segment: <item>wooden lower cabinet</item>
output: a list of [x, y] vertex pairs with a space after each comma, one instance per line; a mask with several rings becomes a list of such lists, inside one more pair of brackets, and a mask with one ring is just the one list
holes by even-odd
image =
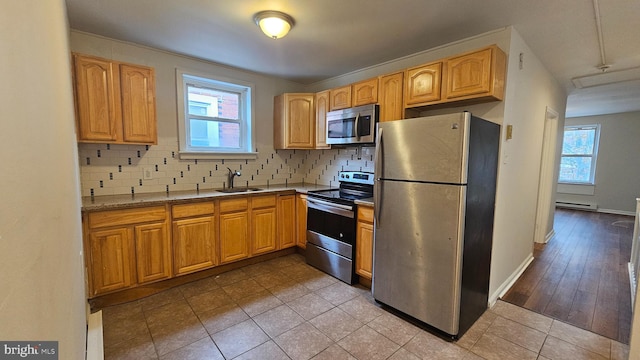
[[89, 296], [91, 297], [151, 282], [170, 278], [172, 274], [172, 265], [170, 239], [168, 232], [168, 216], [165, 206], [148, 207], [105, 211], [89, 213], [83, 216], [88, 252], [87, 264], [89, 276]]
[[172, 274], [171, 265], [172, 261], [171, 254], [170, 238], [168, 235], [167, 224], [163, 222], [136, 226], [134, 227], [136, 256], [137, 278], [137, 283], [143, 283], [170, 278]]
[[282, 249], [295, 246], [296, 244], [296, 199], [295, 195], [280, 195], [278, 198], [278, 228], [279, 248]]
[[356, 234], [356, 273], [361, 276], [370, 280], [372, 279], [373, 247], [373, 207], [358, 205], [357, 225]]
[[171, 207], [171, 211], [173, 220], [173, 253], [174, 271], [176, 276], [191, 273], [213, 267], [217, 264], [216, 248], [215, 207], [213, 201], [206, 201], [202, 202], [193, 202], [181, 204], [176, 204]]
[[297, 194], [296, 197], [296, 212], [297, 246], [306, 249], [307, 227], [307, 195], [303, 194]]
[[220, 200], [220, 263], [222, 264], [246, 258], [249, 256], [249, 222], [248, 197], [236, 199]]
[[182, 275], [209, 268], [217, 265], [216, 257], [215, 226], [214, 215], [183, 219], [173, 221], [173, 252], [175, 275]]
[[92, 231], [89, 236], [90, 252], [90, 262], [91, 260], [90, 272], [92, 288], [91, 293], [95, 295], [126, 288], [130, 286], [134, 283], [134, 264], [133, 233], [132, 229], [127, 227], [104, 230]]
[[268, 195], [266, 196], [257, 196], [252, 198], [251, 223], [251, 255], [256, 255], [277, 250], [277, 220], [276, 195]]

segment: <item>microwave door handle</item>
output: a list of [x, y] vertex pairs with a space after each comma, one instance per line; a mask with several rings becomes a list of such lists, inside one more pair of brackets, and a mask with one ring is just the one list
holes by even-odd
[[355, 120], [355, 135], [357, 140], [361, 139], [360, 138], [361, 129], [360, 128], [359, 116], [360, 114], [358, 113]]

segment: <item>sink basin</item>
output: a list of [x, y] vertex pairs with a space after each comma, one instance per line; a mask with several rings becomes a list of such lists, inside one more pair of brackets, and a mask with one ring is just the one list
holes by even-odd
[[230, 188], [220, 189], [216, 190], [219, 192], [228, 193], [235, 193], [250, 192], [263, 190], [260, 188], [249, 188], [243, 187], [245, 188]]

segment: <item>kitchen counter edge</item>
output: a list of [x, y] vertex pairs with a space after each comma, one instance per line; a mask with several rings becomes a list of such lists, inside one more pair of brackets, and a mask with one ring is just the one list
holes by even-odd
[[254, 186], [262, 190], [234, 193], [226, 193], [220, 192], [215, 189], [205, 189], [198, 191], [177, 191], [157, 193], [144, 193], [132, 195], [106, 195], [91, 197], [82, 197], [82, 211], [87, 212], [122, 209], [138, 207], [161, 205], [168, 203], [191, 201], [194, 200], [199, 201], [210, 199], [251, 195], [256, 195], [272, 193], [279, 193], [288, 191], [305, 194], [309, 191], [330, 189], [330, 186], [301, 183], [287, 184], [263, 186]]

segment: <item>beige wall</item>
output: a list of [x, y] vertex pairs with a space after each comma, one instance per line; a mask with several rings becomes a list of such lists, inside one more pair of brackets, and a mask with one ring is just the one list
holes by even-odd
[[0, 13], [0, 76], [2, 83], [0, 90], [0, 151], [4, 159], [0, 173], [0, 278], [0, 340], [59, 341], [59, 359], [84, 359], [86, 328], [86, 311], [80, 217], [80, 201], [71, 82], [69, 66], [68, 27], [64, 0], [23, 0], [3, 3]]
[[623, 113], [597, 116], [570, 118], [566, 119], [566, 125], [582, 125], [601, 124], [600, 138], [595, 178], [596, 182], [593, 195], [581, 195], [557, 193], [558, 201], [596, 203], [599, 211], [634, 215], [636, 206], [636, 198], [640, 197], [640, 165], [637, 160], [640, 153], [640, 112]]
[[[563, 127], [566, 104], [566, 95], [563, 89], [540, 62], [514, 28], [512, 29], [509, 55], [504, 118], [504, 125], [513, 125], [513, 139], [506, 141], [503, 135], [501, 151], [496, 210], [490, 292], [494, 300], [507, 289], [532, 258], [533, 252], [533, 238], [536, 218], [537, 202], [545, 117], [547, 106], [561, 115], [558, 121], [558, 128]], [[523, 68], [519, 67], [520, 52], [523, 54]], [[551, 208], [554, 199], [544, 206]], [[559, 158], [559, 153], [554, 157]]]

